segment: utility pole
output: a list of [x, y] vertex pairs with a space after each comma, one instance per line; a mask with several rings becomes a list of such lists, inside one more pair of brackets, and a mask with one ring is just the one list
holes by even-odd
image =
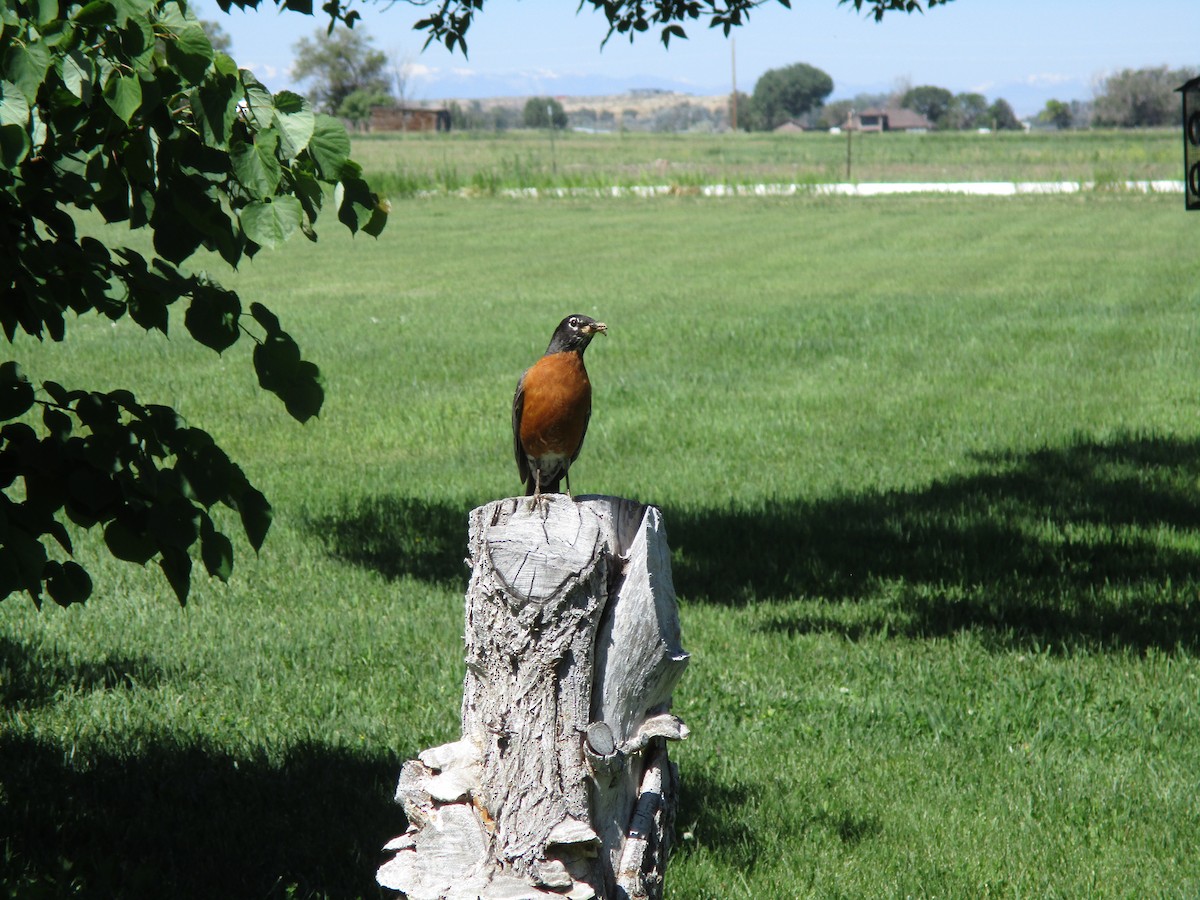
[[852, 107], [849, 111], [845, 128], [847, 136], [846, 163], [846, 179], [848, 183], [851, 179], [852, 141], [854, 115], [855, 111]]
[[730, 37], [731, 55], [732, 84], [731, 107], [731, 128], [735, 133], [738, 129], [737, 118], [737, 99], [735, 39]]

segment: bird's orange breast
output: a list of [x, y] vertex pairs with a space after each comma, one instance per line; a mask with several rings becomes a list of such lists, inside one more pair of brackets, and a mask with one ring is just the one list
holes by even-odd
[[587, 425], [591, 404], [591, 386], [580, 353], [564, 352], [541, 357], [526, 373], [523, 381], [524, 397], [519, 433], [521, 443], [528, 456], [539, 457], [550, 455], [571, 457], [577, 452]]

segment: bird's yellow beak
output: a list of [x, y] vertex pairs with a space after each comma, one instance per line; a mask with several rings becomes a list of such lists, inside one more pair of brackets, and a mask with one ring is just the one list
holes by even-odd
[[606, 334], [607, 330], [607, 324], [600, 322], [595, 322], [585, 326], [583, 330], [588, 334], [598, 333], [601, 334]]

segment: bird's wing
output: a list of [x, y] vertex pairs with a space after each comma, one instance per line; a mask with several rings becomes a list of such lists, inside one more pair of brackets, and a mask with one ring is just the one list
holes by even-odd
[[585, 416], [578, 443], [574, 452], [570, 458], [568, 465], [573, 464], [579, 455], [586, 435], [591, 413], [591, 404], [589, 399], [587, 411]]
[[524, 401], [524, 389], [525, 373], [523, 373], [517, 384], [512, 406], [512, 418], [514, 449], [514, 453], [520, 477], [522, 484], [527, 484], [531, 476], [528, 460], [522, 446], [520, 432]]

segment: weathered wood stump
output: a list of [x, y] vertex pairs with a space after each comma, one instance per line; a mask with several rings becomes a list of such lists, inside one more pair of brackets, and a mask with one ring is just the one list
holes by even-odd
[[408, 831], [384, 847], [396, 855], [378, 870], [378, 883], [416, 900], [517, 900], [521, 898], [660, 898], [673, 827], [679, 775], [667, 756], [666, 741], [686, 738], [687, 726], [670, 712], [671, 694], [689, 658], [683, 650], [664, 525], [658, 508], [618, 498], [547, 495], [535, 510], [524, 497], [495, 501], [470, 513], [469, 550], [472, 573], [466, 599], [466, 667], [460, 741], [428, 750], [403, 765], [396, 794], [410, 822]]

